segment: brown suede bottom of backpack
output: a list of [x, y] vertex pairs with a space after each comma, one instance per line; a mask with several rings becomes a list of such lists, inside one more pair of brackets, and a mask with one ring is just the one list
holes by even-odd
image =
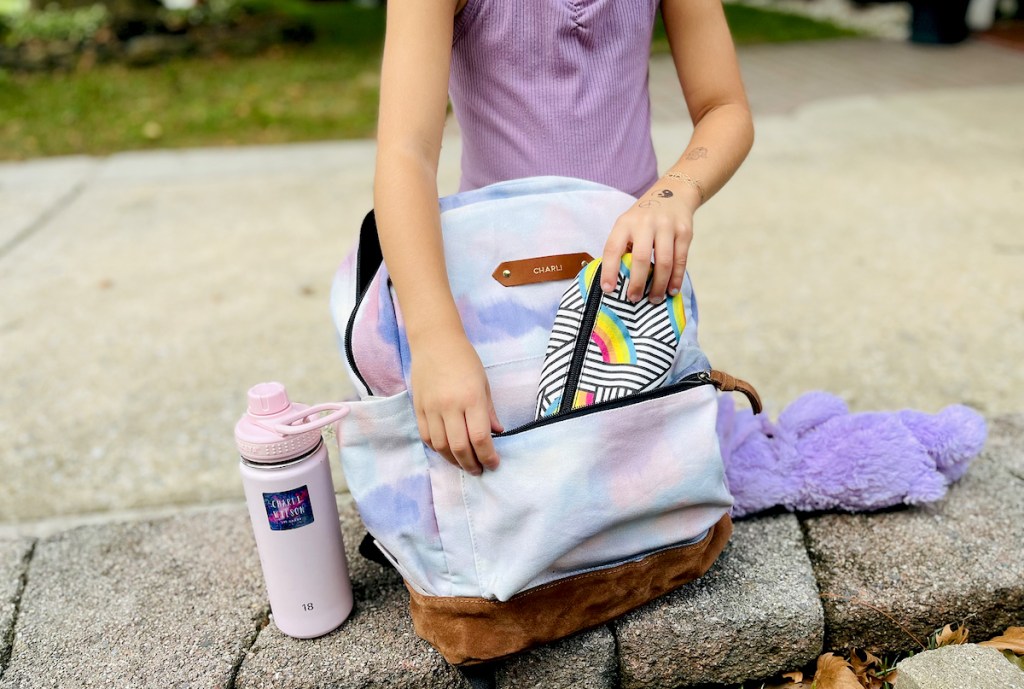
[[410, 588], [410, 609], [416, 633], [436, 647], [449, 663], [460, 665], [471, 665], [498, 659], [606, 622], [703, 575], [712, 565], [724, 548], [732, 533], [732, 520], [726, 514], [699, 543], [665, 550], [636, 561], [563, 579], [522, 592], [505, 602], [469, 597], [440, 597], [423, 595]]

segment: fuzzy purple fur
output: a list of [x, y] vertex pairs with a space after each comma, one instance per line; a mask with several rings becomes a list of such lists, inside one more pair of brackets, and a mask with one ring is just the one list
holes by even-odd
[[730, 396], [720, 395], [717, 427], [728, 484], [735, 499], [732, 516], [739, 517], [780, 505], [792, 511], [829, 510], [866, 511], [902, 504], [918, 504], [942, 499], [949, 485], [963, 476], [971, 460], [983, 449], [987, 431], [982, 415], [962, 405], [952, 405], [933, 415], [915, 411], [850, 413], [842, 399], [824, 392], [809, 392], [791, 403], [773, 424], [764, 414], [755, 416], [749, 409], [736, 410]]

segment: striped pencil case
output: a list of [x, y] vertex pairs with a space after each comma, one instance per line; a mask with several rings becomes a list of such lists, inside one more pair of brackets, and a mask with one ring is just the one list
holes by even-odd
[[666, 382], [676, 360], [686, 319], [682, 293], [654, 305], [647, 298], [651, 272], [641, 300], [631, 303], [626, 296], [630, 281], [632, 254], [622, 256], [615, 290], [605, 295], [600, 286], [600, 260], [594, 260], [582, 269], [561, 298], [546, 351], [537, 398], [536, 419], [544, 418], [594, 404], [605, 402], [659, 387]]

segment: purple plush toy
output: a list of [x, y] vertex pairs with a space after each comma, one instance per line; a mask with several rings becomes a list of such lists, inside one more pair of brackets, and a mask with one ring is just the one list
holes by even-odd
[[780, 505], [792, 511], [829, 510], [866, 511], [904, 503], [913, 505], [943, 498], [949, 485], [963, 476], [971, 459], [981, 451], [986, 437], [986, 424], [980, 413], [961, 405], [952, 405], [933, 415], [911, 410], [851, 414], [842, 399], [824, 392], [807, 392], [781, 412], [776, 424], [763, 415], [754, 416], [749, 409], [736, 410], [730, 395], [720, 395], [717, 426], [728, 484], [735, 499], [732, 516], [739, 517]]

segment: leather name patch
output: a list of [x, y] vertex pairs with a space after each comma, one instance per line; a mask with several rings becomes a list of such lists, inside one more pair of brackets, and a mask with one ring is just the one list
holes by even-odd
[[576, 276], [581, 268], [594, 259], [587, 253], [564, 254], [502, 262], [492, 273], [492, 277], [504, 286], [509, 287], [551, 281], [571, 279]]

